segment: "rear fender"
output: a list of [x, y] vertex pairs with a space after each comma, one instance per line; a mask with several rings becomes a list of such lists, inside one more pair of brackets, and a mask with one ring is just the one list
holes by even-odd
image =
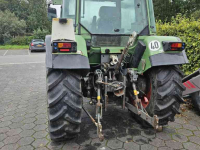
[[47, 35], [45, 40], [46, 44], [46, 66], [47, 68], [62, 69], [70, 69], [75, 70], [73, 69], [80, 70], [84, 70], [84, 72], [87, 72], [90, 68], [89, 61], [87, 56], [87, 52], [85, 40], [80, 36], [76, 35], [77, 49], [77, 53], [52, 53], [51, 39], [51, 35]]
[[178, 52], [172, 51], [165, 52], [162, 43], [164, 41], [177, 42], [181, 42], [180, 38], [176, 37], [168, 36], [143, 36], [138, 38], [145, 43], [146, 47], [146, 49], [143, 55], [138, 68], [139, 71], [142, 72], [146, 71], [152, 67], [159, 66], [173, 65], [177, 65], [189, 63], [185, 51]]

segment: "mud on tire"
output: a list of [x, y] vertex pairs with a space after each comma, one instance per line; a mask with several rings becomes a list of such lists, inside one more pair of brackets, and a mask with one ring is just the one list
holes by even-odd
[[149, 104], [146, 108], [147, 111], [151, 116], [156, 115], [158, 116], [160, 125], [167, 125], [169, 121], [174, 121], [175, 114], [179, 114], [179, 110], [180, 106], [181, 103], [185, 103], [182, 97], [182, 93], [185, 89], [185, 88], [182, 83], [182, 79], [183, 75], [179, 68], [175, 66], [163, 66], [161, 67], [155, 68], [151, 70], [148, 74], [150, 81], [151, 86], [151, 90], [152, 90]]
[[57, 141], [74, 138], [80, 131], [81, 118], [82, 104], [83, 98], [81, 92], [81, 77], [76, 72], [67, 70], [47, 69], [47, 96], [48, 108], [49, 126], [49, 130], [50, 136], [52, 140]]

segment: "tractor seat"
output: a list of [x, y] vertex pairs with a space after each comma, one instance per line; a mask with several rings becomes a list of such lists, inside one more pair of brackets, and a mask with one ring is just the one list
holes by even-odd
[[119, 14], [116, 7], [104, 6], [102, 6], [99, 11], [99, 18], [97, 22], [99, 34], [100, 32], [101, 34], [110, 33], [114, 32], [114, 30], [115, 28], [119, 28], [119, 25], [118, 25], [120, 21], [119, 22], [119, 17], [116, 16], [119, 15]]

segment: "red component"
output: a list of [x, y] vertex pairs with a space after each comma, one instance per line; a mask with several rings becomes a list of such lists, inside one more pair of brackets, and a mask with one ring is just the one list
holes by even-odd
[[71, 43], [63, 43], [63, 48], [71, 48]]
[[46, 46], [46, 43], [44, 43], [44, 46]]
[[178, 49], [182, 48], [182, 43], [172, 43], [171, 46], [171, 50], [174, 51], [178, 50]]
[[191, 88], [186, 82], [182, 84], [186, 87], [186, 88], [191, 89]]
[[172, 43], [171, 47], [173, 47], [177, 48], [178, 47], [178, 43]]
[[146, 97], [144, 96], [142, 100], [141, 99], [142, 105], [145, 109], [149, 104], [151, 96], [152, 88], [151, 87], [151, 83], [149, 89], [149, 90], [147, 94], [146, 93]]
[[148, 101], [147, 97], [144, 97], [144, 102], [147, 103], [148, 103]]
[[69, 49], [60, 49], [61, 52], [69, 52], [71, 50]]
[[31, 42], [31, 46], [34, 46], [33, 42], [32, 44]]
[[189, 89], [194, 88], [196, 88], [196, 86], [189, 81], [185, 81], [187, 82], [183, 83], [184, 86]]
[[196, 88], [195, 84], [194, 86], [190, 81], [187, 81], [187, 84], [189, 84], [191, 88]]
[[171, 47], [177, 48], [181, 48], [182, 47], [182, 43], [172, 43]]

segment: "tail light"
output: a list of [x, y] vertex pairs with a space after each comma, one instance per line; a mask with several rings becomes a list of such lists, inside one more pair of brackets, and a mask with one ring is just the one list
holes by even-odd
[[77, 52], [77, 43], [75, 42], [54, 42], [53, 45], [53, 50], [54, 54], [56, 52]]
[[44, 43], [44, 46], [46, 46], [46, 43]]
[[163, 42], [163, 45], [164, 51], [182, 51], [186, 48], [186, 44], [183, 42]]
[[58, 48], [71, 48], [72, 47], [72, 43], [58, 43]]
[[31, 42], [31, 46], [34, 46], [33, 42], [32, 44]]
[[61, 52], [69, 52], [71, 50], [69, 49], [60, 49]]

